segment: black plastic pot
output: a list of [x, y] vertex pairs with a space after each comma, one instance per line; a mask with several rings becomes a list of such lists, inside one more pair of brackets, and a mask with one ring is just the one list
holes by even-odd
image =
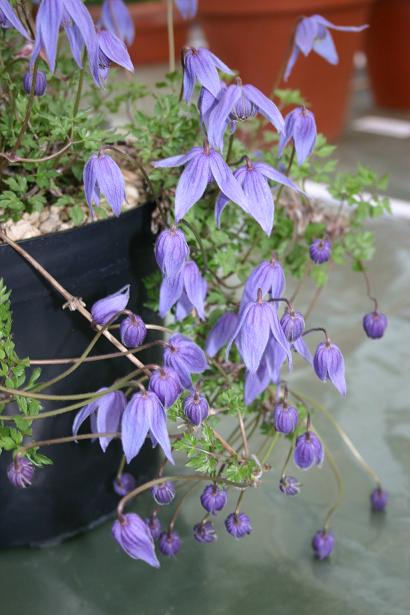
[[[5, 452], [0, 457], [0, 547], [54, 543], [93, 526], [113, 512], [119, 497], [113, 492], [113, 481], [121, 459], [121, 447], [118, 441], [112, 441], [104, 455], [98, 442], [81, 442], [47, 447], [44, 451], [55, 463], [36, 472], [32, 486], [26, 489], [17, 489], [8, 484], [5, 472], [11, 456]], [[119, 219], [110, 219], [67, 231], [24, 241], [20, 244], [75, 296], [82, 297], [88, 306], [98, 299], [117, 290], [127, 283], [131, 284], [130, 308], [148, 322], [155, 322], [155, 316], [143, 307], [144, 297], [143, 278], [155, 270], [153, 254], [153, 237], [150, 231], [151, 206], [148, 204], [123, 214]], [[12, 293], [13, 333], [18, 355], [34, 358], [51, 358], [79, 356], [94, 334], [89, 325], [79, 313], [62, 310], [64, 299], [9, 246], [0, 245], [0, 275]], [[88, 392], [110, 384], [117, 378], [129, 372], [131, 365], [126, 358], [85, 364], [66, 380], [48, 388], [47, 393], [58, 394]], [[47, 439], [71, 434], [74, 413], [34, 422], [34, 439]], [[147, 442], [141, 453], [129, 468], [140, 483], [155, 474], [157, 466], [157, 454]], [[49, 379], [66, 367], [43, 367], [41, 380]], [[103, 338], [95, 348], [98, 354], [113, 351], [112, 345]], [[142, 356], [146, 362], [159, 362], [158, 350], [154, 349]], [[43, 402], [44, 410], [62, 406], [57, 402]], [[17, 410], [9, 405], [7, 412], [12, 413]]]

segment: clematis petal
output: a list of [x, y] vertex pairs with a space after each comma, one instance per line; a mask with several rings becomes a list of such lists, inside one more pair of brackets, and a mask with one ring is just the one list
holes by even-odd
[[249, 209], [249, 213], [258, 223], [266, 234], [270, 235], [273, 227], [274, 215], [274, 204], [271, 190], [267, 181], [262, 174], [258, 173], [256, 168], [247, 171], [243, 184], [243, 189], [247, 199]]
[[295, 36], [295, 42], [297, 46], [302, 52], [306, 56], [312, 51], [313, 45], [316, 38], [319, 30], [318, 23], [314, 16], [313, 16], [302, 19], [297, 26]]
[[166, 413], [158, 397], [153, 392], [149, 392], [146, 394], [150, 396], [151, 408], [148, 413], [150, 430], [156, 441], [161, 447], [165, 455], [171, 464], [175, 464], [172, 454], [166, 421]]
[[298, 164], [301, 165], [304, 161], [312, 152], [316, 143], [317, 133], [315, 119], [313, 113], [309, 112], [302, 112], [295, 117], [295, 120], [293, 130], [293, 134]]
[[175, 216], [177, 223], [181, 220], [187, 212], [202, 196], [209, 181], [210, 155], [203, 153], [194, 158], [188, 163], [181, 176], [178, 183], [175, 195]]
[[284, 120], [278, 108], [272, 101], [253, 85], [248, 84], [243, 87], [243, 91], [247, 98], [258, 108], [259, 112], [271, 122], [280, 133], [283, 131], [284, 125]]
[[269, 384], [270, 380], [270, 375], [265, 362], [263, 358], [256, 373], [247, 372], [245, 381], [244, 394], [244, 400], [246, 405], [250, 405], [255, 399], [265, 391]]
[[42, 0], [37, 12], [36, 23], [36, 41], [40, 47], [43, 46], [47, 57], [50, 70], [53, 73], [55, 69], [58, 36], [63, 14], [63, 3], [52, 0]]
[[[124, 393], [121, 391], [113, 391], [98, 400], [97, 423], [97, 433], [113, 433], [118, 431], [121, 421], [122, 415], [127, 403]], [[105, 437], [99, 437], [100, 444], [103, 451], [105, 452], [112, 439], [113, 438], [104, 436]]]
[[98, 400], [96, 400], [83, 407], [76, 415], [73, 422], [72, 431], [73, 435], [76, 436], [81, 426], [87, 418], [94, 414], [97, 410], [98, 406]]
[[98, 43], [100, 49], [109, 60], [131, 72], [134, 72], [134, 68], [125, 44], [114, 34], [108, 31], [100, 31], [98, 34]]
[[299, 55], [300, 51], [297, 45], [294, 45], [286, 67], [284, 72], [284, 76], [283, 78], [285, 82], [287, 82], [290, 76], [297, 59]]
[[90, 72], [97, 86], [100, 86], [100, 81], [98, 61], [98, 44], [96, 32], [94, 24], [90, 14], [88, 10], [81, 0], [64, 0], [64, 8], [78, 28], [87, 50]]
[[217, 321], [208, 335], [206, 342], [206, 351], [210, 357], [214, 357], [225, 344], [227, 344], [233, 335], [238, 323], [238, 315], [233, 312], [225, 312]]
[[220, 154], [212, 150], [209, 157], [210, 161], [210, 169], [215, 181], [223, 194], [246, 210], [249, 210], [248, 203], [242, 188], [237, 179], [233, 175], [231, 170]]
[[353, 32], [359, 32], [364, 30], [370, 26], [367, 24], [356, 26], [339, 26], [331, 22], [325, 18], [319, 15], [313, 15], [311, 19], [315, 19], [316, 23], [317, 23], [325, 27], [340, 31]]
[[[342, 354], [340, 351], [337, 353], [332, 353], [331, 358], [328, 365], [328, 374], [329, 378], [339, 392], [342, 396], [346, 396], [347, 392], [346, 382], [345, 377], [345, 368], [344, 359]], [[335, 348], [333, 345], [333, 349]]]
[[211, 51], [207, 50], [207, 51], [209, 55], [212, 59], [216, 67], [224, 73], [229, 75], [233, 75], [234, 73], [229, 67], [214, 54]]
[[94, 218], [94, 211], [92, 205], [93, 201], [95, 201], [95, 188], [96, 184], [95, 161], [98, 155], [92, 155], [84, 166], [83, 173], [84, 190], [87, 203], [90, 209], [92, 215]]
[[123, 449], [128, 463], [138, 454], [146, 438], [150, 427], [148, 414], [143, 394], [136, 392], [128, 403], [123, 413], [121, 425], [121, 437]]
[[82, 53], [84, 45], [82, 37], [80, 32], [76, 24], [72, 23], [69, 17], [65, 20], [63, 20], [64, 29], [70, 46], [71, 52], [76, 63], [82, 69]]
[[312, 365], [313, 363], [313, 357], [305, 340], [303, 336], [301, 336], [295, 340], [292, 344], [292, 345], [298, 354], [306, 361]]
[[196, 263], [192, 261], [188, 261], [184, 266], [183, 274], [185, 291], [188, 298], [197, 311], [198, 315], [201, 320], [205, 319], [205, 307], [204, 303], [207, 287], [207, 283], [203, 278]]
[[204, 48], [195, 49], [195, 53], [192, 53], [187, 56], [187, 61], [190, 63], [191, 69], [202, 86], [209, 90], [214, 96], [218, 95], [221, 85], [218, 73], [216, 68], [213, 54], [208, 50]]
[[209, 120], [208, 137], [211, 145], [218, 149], [223, 150], [223, 137], [227, 126], [229, 115], [242, 94], [242, 87], [234, 84], [229, 86], [222, 93], [219, 100], [210, 113]]
[[183, 291], [183, 276], [180, 271], [176, 276], [172, 278], [164, 277], [160, 289], [159, 312], [161, 317], [164, 317], [180, 298]]
[[291, 180], [285, 175], [281, 173], [269, 165], [263, 162], [259, 162], [254, 164], [254, 168], [263, 175], [269, 179], [275, 182], [286, 186], [300, 193], [302, 192], [300, 188]]
[[135, 33], [134, 23], [127, 6], [122, 0], [104, 0], [101, 13], [101, 22], [104, 27], [111, 32], [127, 43], [127, 45], [131, 45], [134, 39]]
[[339, 60], [337, 51], [335, 47], [333, 39], [331, 33], [327, 30], [323, 28], [323, 34], [320, 38], [316, 38], [313, 45], [313, 48], [315, 52], [326, 60], [331, 64], [336, 65]]
[[12, 7], [7, 0], [0, 0], [0, 13], [2, 13], [7, 21], [13, 27], [24, 37], [30, 41], [31, 38], [27, 31], [24, 27], [20, 20], [15, 13]]
[[184, 154], [170, 157], [157, 161], [152, 162], [152, 164], [155, 168], [159, 168], [176, 167], [184, 165], [191, 160], [196, 156], [201, 153], [203, 153], [203, 147], [194, 147]]
[[126, 200], [124, 178], [118, 164], [109, 156], [104, 154], [96, 157], [94, 164], [94, 170], [97, 183], [100, 190], [104, 195], [108, 203], [111, 207], [115, 216], [119, 216], [121, 212], [123, 202]]

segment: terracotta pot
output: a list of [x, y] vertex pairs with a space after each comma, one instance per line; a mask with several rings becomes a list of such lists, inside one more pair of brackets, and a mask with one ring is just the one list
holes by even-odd
[[[133, 3], [128, 5], [130, 13], [134, 21], [136, 33], [133, 44], [129, 48], [129, 52], [134, 65], [138, 66], [153, 63], [164, 63], [168, 61], [167, 11], [165, 1], [152, 1], [154, 2]], [[176, 59], [178, 60], [181, 48], [186, 44], [188, 37], [188, 25], [186, 21], [182, 20], [177, 10], [174, 10], [174, 28]], [[101, 6], [88, 6], [89, 9], [95, 21], [99, 19], [101, 11]]]
[[410, 26], [410, 0], [376, 0], [372, 8], [370, 19], [370, 27], [366, 37], [366, 48], [368, 60], [368, 69], [376, 103], [381, 106], [406, 110], [410, 110], [410, 48], [409, 44]]
[[[250, 82], [269, 95], [289, 55], [291, 36], [297, 20], [300, 16], [320, 14], [336, 24], [345, 25], [359, 25], [367, 22], [371, 0], [252, 0], [201, 0], [200, 5], [200, 17], [210, 48], [233, 69], [238, 69], [244, 82]], [[313, 52], [307, 58], [300, 56], [287, 83], [280, 86], [301, 90], [303, 96], [311, 105], [316, 117], [318, 129], [333, 141], [338, 137], [343, 129], [353, 65], [353, 55], [362, 45], [363, 37], [361, 33], [345, 33], [331, 30], [341, 60], [337, 66], [332, 66]]]

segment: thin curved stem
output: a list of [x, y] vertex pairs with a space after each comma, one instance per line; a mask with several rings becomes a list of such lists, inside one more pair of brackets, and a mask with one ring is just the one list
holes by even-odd
[[263, 466], [268, 460], [273, 450], [273, 449], [277, 442], [279, 438], [279, 432], [275, 433], [271, 440], [271, 442], [264, 456], [261, 461], [261, 465]]
[[331, 507], [329, 509], [325, 517], [323, 528], [326, 532], [329, 528], [330, 522], [331, 517], [340, 505], [343, 497], [343, 480], [336, 463], [333, 457], [328, 448], [325, 445], [325, 456], [330, 466], [335, 478], [337, 487], [337, 492], [335, 500]]
[[173, 10], [173, 0], [167, 0], [167, 25], [168, 39], [169, 61], [169, 71], [174, 73], [175, 69], [175, 40], [174, 33]]
[[182, 508], [182, 506], [184, 502], [187, 497], [197, 486], [201, 481], [199, 479], [197, 482], [193, 482], [193, 483], [188, 489], [185, 493], [180, 499], [176, 507], [168, 526], [168, 532], [172, 531], [176, 521]]
[[36, 77], [37, 77], [39, 62], [39, 58], [37, 58], [34, 65], [31, 77], [32, 77], [31, 87], [24, 117], [20, 130], [15, 143], [9, 155], [10, 159], [14, 157], [20, 146], [27, 129], [34, 102], [35, 96]]
[[39, 448], [45, 446], [57, 445], [62, 444], [69, 443], [75, 441], [91, 439], [102, 437], [118, 438], [122, 435], [118, 432], [111, 432], [107, 433], [106, 432], [102, 433], [95, 433], [83, 434], [52, 439], [36, 441], [31, 442], [30, 444], [22, 447], [20, 447], [18, 454], [23, 455], [29, 450], [33, 448]]

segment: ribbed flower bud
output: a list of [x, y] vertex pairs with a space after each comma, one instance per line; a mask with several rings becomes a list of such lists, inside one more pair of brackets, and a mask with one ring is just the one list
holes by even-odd
[[317, 239], [310, 245], [309, 250], [310, 256], [312, 261], [316, 264], [321, 264], [328, 261], [330, 259], [332, 246], [328, 240], [324, 239]]
[[153, 540], [158, 540], [161, 534], [161, 523], [156, 514], [152, 514], [151, 516], [145, 519], [145, 522], [151, 533]]
[[153, 371], [149, 383], [149, 389], [155, 393], [163, 405], [166, 409], [172, 406], [178, 398], [182, 392], [183, 388], [177, 373], [173, 368], [167, 367], [162, 367]]
[[280, 321], [281, 326], [286, 337], [289, 342], [293, 342], [301, 336], [304, 330], [305, 326], [303, 315], [299, 312], [292, 311], [286, 310], [282, 317]]
[[20, 488], [25, 488], [31, 485], [35, 469], [32, 463], [25, 457], [17, 455], [7, 469], [7, 475], [8, 479], [13, 486]]
[[163, 483], [153, 486], [151, 491], [154, 499], [157, 504], [162, 506], [170, 504], [173, 500], [175, 496], [176, 491], [174, 483], [167, 481]]
[[324, 458], [324, 451], [323, 446], [316, 434], [308, 430], [307, 432], [299, 436], [296, 440], [294, 454], [294, 463], [300, 468], [306, 470], [316, 465], [322, 465]]
[[214, 542], [217, 538], [217, 536], [214, 528], [212, 522], [207, 521], [196, 524], [193, 529], [194, 538], [197, 542], [202, 543], [210, 543]]
[[[39, 97], [44, 95], [46, 91], [47, 87], [47, 82], [45, 72], [38, 70], [36, 76], [34, 90], [34, 95]], [[31, 71], [27, 71], [23, 78], [23, 87], [26, 94], [29, 95], [31, 91], [32, 84], [33, 78], [33, 74]]]
[[383, 337], [385, 331], [388, 323], [386, 315], [378, 311], [374, 311], [374, 312], [366, 314], [363, 318], [363, 326], [364, 330], [369, 338], [374, 339], [378, 339]]
[[382, 487], [377, 487], [371, 492], [370, 496], [371, 506], [374, 512], [380, 512], [384, 510], [387, 504], [388, 500], [388, 493], [380, 488]]
[[237, 539], [240, 539], [251, 533], [252, 529], [250, 518], [244, 513], [232, 513], [228, 515], [225, 521], [225, 525], [227, 532]]
[[197, 426], [201, 424], [203, 420], [207, 418], [209, 411], [209, 405], [205, 397], [196, 393], [186, 398], [184, 402], [184, 413], [185, 415], [191, 423]]
[[122, 321], [120, 327], [120, 335], [122, 343], [128, 348], [136, 348], [142, 344], [147, 334], [147, 330], [145, 324], [139, 315], [131, 314]]
[[158, 237], [155, 244], [155, 257], [158, 265], [164, 275], [171, 278], [175, 277], [181, 270], [185, 262], [189, 255], [189, 247], [186, 241], [184, 233], [174, 225], [169, 229], [162, 231]]
[[326, 559], [330, 556], [333, 551], [335, 544], [335, 537], [332, 531], [328, 530], [319, 530], [314, 534], [312, 541], [312, 548], [314, 552], [315, 557], [320, 560]]
[[113, 481], [113, 486], [114, 490], [118, 495], [123, 496], [127, 495], [131, 491], [136, 487], [136, 480], [132, 474], [128, 473], [123, 473]]
[[121, 516], [121, 518], [115, 521], [112, 528], [112, 533], [114, 538], [127, 554], [134, 559], [140, 559], [152, 566], [158, 568], [160, 565], [156, 556], [154, 544], [150, 529], [142, 519], [135, 513], [129, 513]]
[[273, 415], [273, 421], [276, 431], [280, 433], [287, 434], [293, 433], [295, 431], [298, 421], [298, 413], [296, 407], [290, 406], [285, 402], [276, 405]]
[[313, 365], [315, 372], [321, 381], [325, 381], [330, 380], [342, 396], [346, 395], [345, 367], [343, 355], [338, 347], [328, 340], [324, 343], [320, 343], [317, 348], [314, 356]]
[[124, 310], [128, 304], [130, 292], [130, 285], [126, 285], [119, 290], [119, 291], [99, 300], [92, 305], [91, 309], [91, 313], [93, 320], [96, 324], [103, 325], [107, 323], [117, 314]]
[[175, 556], [180, 550], [181, 542], [179, 535], [174, 531], [160, 533], [159, 542], [159, 548], [162, 554], [166, 556], [171, 558]]
[[205, 510], [213, 515], [215, 515], [222, 510], [225, 506], [227, 502], [227, 493], [225, 489], [220, 488], [214, 484], [210, 484], [205, 487], [200, 497], [201, 504]]
[[286, 495], [293, 496], [297, 495], [300, 491], [300, 484], [297, 478], [290, 476], [285, 475], [280, 478], [279, 488], [282, 493]]

